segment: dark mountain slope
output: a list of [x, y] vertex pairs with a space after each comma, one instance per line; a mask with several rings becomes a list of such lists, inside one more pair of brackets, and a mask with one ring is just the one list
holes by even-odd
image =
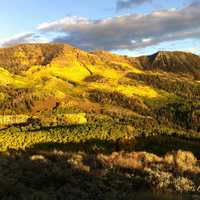
[[160, 70], [168, 72], [179, 73], [186, 73], [193, 74], [197, 76], [199, 76], [200, 68], [200, 57], [191, 53], [181, 52], [174, 52], [162, 51], [155, 54], [148, 56], [142, 56], [137, 58], [139, 62], [141, 68], [145, 69], [146, 70]]

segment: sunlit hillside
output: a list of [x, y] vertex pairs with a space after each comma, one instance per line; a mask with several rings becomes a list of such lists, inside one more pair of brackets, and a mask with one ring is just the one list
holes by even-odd
[[[164, 191], [170, 190], [180, 192], [197, 192], [199, 179], [194, 176], [199, 173], [199, 167], [200, 127], [200, 57], [191, 53], [177, 52], [160, 52], [150, 56], [136, 57], [120, 56], [104, 51], [86, 52], [69, 45], [57, 44], [28, 44], [13, 47], [0, 49], [0, 146], [1, 156], [5, 162], [16, 162], [16, 181], [21, 176], [18, 168], [22, 166], [28, 175], [30, 167], [34, 168], [32, 174], [35, 178], [39, 164], [47, 171], [48, 176], [53, 176], [50, 171], [53, 167], [57, 174], [61, 173], [59, 178], [52, 182], [52, 188], [56, 189], [56, 185], [65, 180], [61, 177], [67, 177], [66, 173], [73, 171], [70, 181], [74, 181], [74, 170], [78, 170], [80, 180], [85, 176], [84, 183], [89, 184], [89, 177], [93, 179], [94, 186], [101, 184], [104, 178], [108, 181], [114, 181], [114, 185], [118, 185], [117, 180], [125, 184], [125, 190], [130, 191], [127, 182], [136, 192], [137, 186], [152, 189]], [[39, 191], [34, 182], [30, 182], [31, 176], [22, 175], [29, 178], [22, 180], [22, 187], [26, 188], [26, 180], [31, 185], [33, 193]], [[55, 167], [51, 159], [60, 165]], [[42, 189], [41, 195], [49, 195]], [[1, 191], [10, 191], [8, 186]], [[121, 190], [114, 188], [116, 195]], [[65, 159], [67, 165], [61, 168]], [[138, 179], [130, 178], [134, 177], [133, 170]], [[159, 172], [155, 170], [155, 166], [159, 168]], [[189, 159], [192, 163], [188, 167]], [[12, 168], [8, 168], [9, 172], [12, 172]], [[12, 183], [6, 179], [8, 185]], [[105, 190], [110, 187], [104, 185]], [[57, 190], [54, 194], [60, 194]], [[133, 171], [126, 171], [128, 168]], [[63, 188], [64, 192], [69, 191]], [[93, 186], [89, 189], [93, 191]]]
[[[90, 52], [85, 52], [68, 45], [43, 45], [37, 44], [35, 45], [18, 45], [20, 46], [0, 50], [1, 74], [0, 72], [1, 98], [1, 112], [8, 113], [19, 113], [24, 112], [33, 113], [37, 110], [34, 105], [34, 101], [42, 101], [50, 98], [60, 104], [65, 104], [69, 103], [69, 98], [73, 98], [77, 102], [82, 101], [81, 106], [89, 100], [92, 104], [96, 102], [90, 101], [90, 97], [94, 90], [106, 93], [117, 93], [127, 98], [131, 98], [138, 99], [148, 107], [155, 106], [158, 101], [160, 106], [167, 101], [173, 101], [181, 96], [172, 88], [168, 89], [164, 86], [173, 84], [177, 86], [182, 83], [199, 87], [198, 81], [193, 81], [199, 67], [197, 64], [193, 74], [190, 69], [190, 71], [180, 74], [181, 71], [187, 70], [181, 66], [182, 62], [180, 57], [180, 67], [176, 67], [178, 71], [166, 73], [166, 63], [162, 60], [156, 66], [160, 68], [158, 72], [156, 67], [151, 71], [145, 70], [150, 66], [148, 61], [146, 65], [140, 58], [130, 58], [123, 56], [118, 56], [104, 51]], [[22, 100], [18, 102], [18, 98], [29, 101], [32, 106], [28, 109]], [[196, 58], [197, 62], [200, 57], [197, 56], [178, 53], [190, 60], [191, 56]], [[24, 90], [29, 90], [23, 95], [13, 97], [12, 93], [23, 93]], [[173, 61], [172, 53], [166, 53], [169, 60]], [[17, 105], [13, 110], [12, 105], [9, 109], [9, 104], [13, 103], [17, 101]], [[157, 79], [162, 79], [157, 83], [153, 84]], [[23, 110], [16, 108], [23, 105]], [[159, 62], [158, 55], [154, 61]], [[181, 95], [185, 95], [184, 91], [180, 91]], [[143, 60], [152, 58], [151, 57], [142, 58]], [[176, 55], [175, 62], [179, 62]], [[154, 76], [156, 80], [150, 81]], [[163, 83], [164, 85], [161, 87], [158, 85]], [[43, 108], [39, 108], [41, 113]], [[104, 105], [99, 104], [100, 108]], [[178, 84], [173, 83], [178, 82]]]

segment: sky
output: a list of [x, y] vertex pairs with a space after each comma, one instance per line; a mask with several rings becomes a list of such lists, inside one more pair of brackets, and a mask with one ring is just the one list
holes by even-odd
[[0, 8], [0, 47], [6, 47], [24, 43], [46, 43], [50, 42], [55, 43], [68, 43], [84, 50], [107, 50], [116, 53], [134, 56], [145, 54], [152, 54], [161, 50], [172, 50], [185, 51], [200, 54], [200, 0], [100, 0], [30, 0], [13, 0], [11, 1], [2, 1]]

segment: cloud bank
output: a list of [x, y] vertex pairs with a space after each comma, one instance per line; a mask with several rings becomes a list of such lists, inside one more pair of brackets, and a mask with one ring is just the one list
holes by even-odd
[[5, 46], [10, 46], [19, 44], [24, 43], [29, 43], [32, 38], [34, 35], [34, 33], [22, 33], [17, 35], [16, 35], [8, 39], [4, 40], [1, 44], [1, 45], [7, 47]]
[[139, 6], [145, 3], [152, 3], [152, 0], [118, 0], [117, 5], [117, 10], [127, 9], [130, 8]]
[[21, 33], [16, 35], [1, 42], [0, 45], [3, 47], [7, 47], [16, 45], [20, 44], [31, 43], [46, 43], [50, 41], [41, 35], [33, 32], [28, 32], [30, 33]]
[[[89, 50], [101, 49], [108, 50], [116, 50], [125, 49], [129, 50], [147, 47], [165, 42], [187, 39], [200, 38], [200, 3], [194, 3], [180, 10], [170, 9], [172, 10], [162, 10], [150, 13], [151, 14], [132, 14], [124, 16], [110, 18], [97, 20], [92, 20], [80, 17], [67, 17], [54, 21], [41, 24], [37, 27], [37, 32], [44, 37], [49, 34], [56, 35], [51, 41], [55, 43], [69, 43], [82, 49]], [[32, 34], [22, 35], [17, 38], [13, 38], [9, 41], [6, 41], [3, 45], [5, 46], [17, 43], [32, 41], [36, 34]]]

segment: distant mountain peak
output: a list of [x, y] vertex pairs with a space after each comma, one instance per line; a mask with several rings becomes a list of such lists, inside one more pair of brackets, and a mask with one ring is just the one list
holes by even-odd
[[200, 57], [197, 55], [193, 54], [189, 52], [173, 51], [160, 51], [156, 53], [149, 56], [144, 56], [138, 57], [139, 63], [140, 63], [140, 67], [144, 69], [145, 70], [160, 70], [168, 72], [179, 73], [184, 73], [195, 74], [200, 72]]

